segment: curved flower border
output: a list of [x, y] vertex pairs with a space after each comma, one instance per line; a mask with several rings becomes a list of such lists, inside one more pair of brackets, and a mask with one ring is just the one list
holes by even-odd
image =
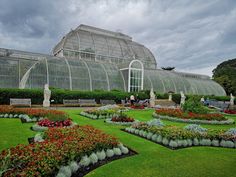
[[133, 134], [156, 143], [172, 149], [174, 150], [177, 149], [189, 147], [198, 146], [210, 146], [217, 147], [234, 148], [235, 150], [236, 146], [236, 141], [234, 142], [230, 140], [224, 140], [212, 139], [214, 140], [208, 139], [195, 137], [194, 139], [171, 139], [161, 135], [162, 134], [157, 134], [153, 133], [150, 131], [146, 131], [135, 128], [130, 127], [127, 127], [126, 129], [125, 127], [125, 131], [131, 134]]
[[222, 121], [212, 120], [213, 121], [204, 120], [194, 119], [196, 120], [188, 119], [183, 119], [175, 117], [166, 116], [158, 115], [154, 112], [152, 116], [155, 118], [160, 118], [160, 119], [172, 121], [177, 122], [189, 123], [204, 124], [222, 125], [234, 124], [235, 123], [233, 119], [226, 118], [228, 119], [226, 121]]
[[140, 121], [135, 120], [134, 122], [115, 122], [108, 118], [108, 119], [105, 120], [106, 124], [107, 123], [118, 125], [125, 125], [129, 126]]

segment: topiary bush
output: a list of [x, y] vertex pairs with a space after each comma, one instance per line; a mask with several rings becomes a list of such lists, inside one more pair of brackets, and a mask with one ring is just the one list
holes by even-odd
[[160, 143], [162, 142], [162, 136], [160, 135], [159, 134], [156, 140], [159, 144]]
[[120, 147], [121, 152], [124, 154], [128, 154], [129, 153], [129, 149], [127, 147], [121, 146], [123, 147]]
[[122, 154], [120, 148], [113, 148], [113, 151], [115, 155], [121, 155]]
[[156, 141], [157, 137], [157, 135], [155, 133], [151, 138], [152, 141]]
[[162, 141], [163, 144], [167, 146], [169, 144], [169, 140], [168, 139], [164, 137]]
[[114, 154], [113, 150], [109, 149], [107, 149], [106, 152], [106, 156], [109, 157], [113, 157], [114, 155]]
[[92, 153], [89, 157], [91, 163], [94, 164], [98, 162], [98, 158], [96, 154], [94, 153]]
[[220, 145], [219, 140], [212, 140], [212, 145], [218, 147]]
[[171, 148], [177, 148], [178, 147], [178, 143], [174, 140], [170, 140], [169, 145]]
[[106, 154], [104, 150], [96, 152], [96, 154], [99, 160], [104, 160], [106, 158]]
[[76, 172], [79, 168], [79, 165], [74, 161], [73, 161], [69, 163], [69, 167], [70, 167], [72, 173]]
[[151, 138], [153, 135], [153, 133], [149, 132], [147, 135], [147, 139], [151, 139]]
[[72, 173], [70, 167], [68, 166], [62, 166], [59, 170], [59, 175], [60, 173], [65, 175], [66, 177], [70, 177]]
[[199, 145], [199, 140], [196, 138], [194, 138], [193, 143], [196, 147], [197, 146]]
[[80, 166], [84, 166], [84, 167], [88, 166], [91, 162], [90, 161], [90, 157], [89, 159], [87, 155], [85, 156], [83, 156], [79, 163]]

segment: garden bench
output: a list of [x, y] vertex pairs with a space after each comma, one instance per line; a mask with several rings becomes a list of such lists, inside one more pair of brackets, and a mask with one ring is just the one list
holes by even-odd
[[121, 104], [124, 106], [130, 106], [130, 102], [128, 101], [127, 103], [125, 100], [121, 100]]
[[68, 106], [79, 106], [79, 100], [77, 99], [73, 99], [71, 100], [67, 99], [63, 99], [63, 105]]
[[113, 100], [102, 100], [101, 98], [100, 102], [102, 105], [115, 104], [117, 103]]
[[79, 105], [82, 106], [96, 106], [97, 104], [95, 100], [96, 99], [79, 99], [78, 102], [79, 100]]
[[229, 108], [230, 104], [230, 102], [226, 101], [227, 102], [213, 100], [209, 100], [209, 106], [212, 106], [219, 109], [223, 110], [223, 111]]
[[13, 106], [27, 106], [31, 107], [31, 99], [27, 99], [17, 98], [10, 98], [10, 105]]
[[146, 100], [139, 100], [139, 102], [138, 103], [142, 105], [147, 106], [149, 105], [149, 99], [144, 99]]

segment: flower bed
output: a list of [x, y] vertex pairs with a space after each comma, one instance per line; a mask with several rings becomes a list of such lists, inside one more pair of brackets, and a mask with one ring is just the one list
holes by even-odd
[[52, 121], [48, 119], [42, 119], [44, 120], [40, 120], [37, 124], [40, 126], [49, 127], [66, 127], [72, 125], [72, 123], [71, 119], [64, 120], [60, 121]]
[[165, 108], [167, 109], [161, 108], [163, 109], [158, 109], [153, 113], [153, 117], [168, 120], [178, 122], [192, 123], [209, 124], [233, 124], [234, 122], [234, 120], [225, 118], [222, 114], [216, 113], [201, 114], [189, 113], [185, 113], [183, 112], [179, 109], [171, 109]]
[[224, 113], [229, 114], [236, 114], [236, 110], [225, 110]]
[[70, 128], [77, 124], [71, 121], [73, 120], [69, 119], [68, 119], [60, 121], [52, 121], [48, 119], [43, 119], [41, 120], [31, 127], [31, 128], [33, 131], [37, 131], [39, 132], [47, 130], [49, 128], [59, 128], [66, 127]]
[[128, 110], [128, 109], [121, 107], [120, 107], [116, 105], [105, 105], [107, 106], [103, 106], [96, 109], [93, 109], [80, 112], [80, 115], [84, 116], [88, 118], [95, 119], [110, 119], [117, 114], [122, 111], [123, 112], [129, 111]]
[[236, 128], [231, 129], [227, 131], [221, 130], [213, 130], [209, 129], [209, 130], [199, 127], [198, 128], [199, 125], [189, 125], [184, 128], [182, 128], [174, 126], [155, 126], [149, 125], [146, 123], [136, 123], [138, 124], [134, 124], [124, 130], [128, 132], [143, 137], [159, 144], [163, 145], [172, 149], [174, 149], [193, 146], [209, 146], [235, 148], [236, 146]]
[[136, 120], [128, 116], [122, 112], [118, 113], [120, 114], [115, 115], [110, 119], [106, 119], [107, 124], [108, 123], [122, 125], [132, 125], [135, 121]]
[[68, 115], [62, 111], [54, 110], [39, 109], [25, 108], [16, 108], [9, 106], [1, 106], [0, 109], [0, 118], [20, 118], [24, 120], [26, 122], [34, 122], [39, 120], [40, 119], [44, 118], [48, 118], [51, 120], [64, 120], [68, 118]]
[[71, 176], [75, 172], [81, 168], [87, 167], [91, 164], [96, 164], [98, 161], [103, 160], [109, 157], [118, 156], [123, 154], [127, 154], [129, 150], [117, 141], [117, 139], [98, 130], [90, 126], [75, 126], [72, 128], [51, 128], [46, 131], [43, 136], [44, 141], [28, 145], [19, 145], [13, 148], [7, 150], [3, 150], [0, 155], [0, 159], [5, 159], [0, 162], [0, 166], [5, 169], [0, 169], [4, 171], [3, 175], [8, 177], [15, 176]]
[[135, 104], [130, 106], [130, 108], [135, 109], [144, 109], [146, 107], [144, 105], [138, 104], [137, 103]]

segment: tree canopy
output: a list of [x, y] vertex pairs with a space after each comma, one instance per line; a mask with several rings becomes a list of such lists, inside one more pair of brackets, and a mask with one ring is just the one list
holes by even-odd
[[228, 96], [231, 93], [235, 95], [236, 95], [236, 59], [231, 59], [226, 61], [225, 61], [218, 65], [213, 71], [213, 80], [214, 80], [220, 84], [225, 90]]

